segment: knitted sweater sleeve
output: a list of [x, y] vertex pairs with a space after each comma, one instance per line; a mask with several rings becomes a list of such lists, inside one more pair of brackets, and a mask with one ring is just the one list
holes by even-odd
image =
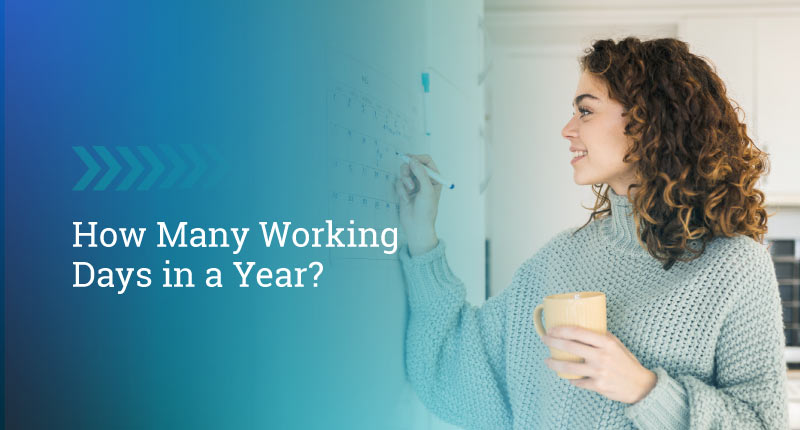
[[444, 420], [468, 429], [476, 428], [509, 429], [513, 426], [506, 385], [505, 366], [505, 343], [506, 305], [511, 293], [508, 288], [500, 294], [489, 299], [479, 307], [467, 303], [465, 286], [449, 268], [444, 252], [445, 244], [441, 239], [436, 247], [424, 254], [411, 257], [405, 245], [400, 250], [400, 257], [406, 278], [410, 311], [406, 336], [406, 370], [408, 379], [422, 402], [432, 412]]
[[[715, 351], [715, 385], [710, 385], [694, 376], [685, 374], [670, 374], [660, 367], [653, 369], [658, 378], [656, 385], [645, 398], [626, 408], [625, 413], [640, 429], [788, 429], [786, 382], [786, 370], [783, 350], [785, 342], [781, 315], [782, 309], [774, 270], [770, 261], [760, 261], [749, 275], [742, 275], [742, 290], [734, 302], [722, 326]], [[763, 260], [764, 256], [760, 255], [756, 260]]]

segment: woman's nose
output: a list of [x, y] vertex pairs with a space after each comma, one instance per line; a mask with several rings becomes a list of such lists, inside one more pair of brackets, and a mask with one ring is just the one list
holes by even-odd
[[566, 124], [562, 130], [561, 134], [565, 138], [577, 137], [576, 117], [573, 115]]

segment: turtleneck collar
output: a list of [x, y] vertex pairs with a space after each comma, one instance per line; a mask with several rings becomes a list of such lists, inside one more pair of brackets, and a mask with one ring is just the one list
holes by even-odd
[[647, 254], [646, 249], [638, 242], [635, 223], [633, 215], [633, 205], [625, 195], [618, 195], [613, 189], [609, 187], [608, 198], [609, 196], [611, 207], [611, 213], [610, 218], [603, 223], [603, 233], [608, 241], [610, 246], [627, 253], [642, 254]]
[[[601, 227], [602, 233], [611, 248], [630, 255], [651, 256], [644, 245], [639, 243], [637, 236], [632, 203], [628, 201], [627, 196], [615, 193], [613, 189], [609, 188], [608, 196], [611, 204], [611, 214], [609, 218], [603, 220]], [[687, 245], [693, 249], [698, 250], [702, 249], [702, 239], [688, 240]], [[689, 257], [693, 255], [685, 249], [681, 257]]]

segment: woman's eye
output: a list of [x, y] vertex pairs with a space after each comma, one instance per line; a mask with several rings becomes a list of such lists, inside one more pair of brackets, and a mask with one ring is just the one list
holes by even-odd
[[581, 118], [582, 117], [591, 113], [592, 112], [588, 110], [583, 108], [578, 108], [578, 110], [581, 114]]

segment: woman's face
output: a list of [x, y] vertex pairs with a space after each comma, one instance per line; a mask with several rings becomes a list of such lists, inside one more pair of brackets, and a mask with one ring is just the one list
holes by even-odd
[[624, 111], [622, 104], [609, 98], [606, 84], [601, 80], [584, 71], [580, 77], [573, 105], [573, 115], [562, 131], [562, 136], [569, 140], [571, 151], [587, 151], [585, 156], [576, 158], [577, 153], [572, 156], [573, 179], [577, 185], [586, 185], [606, 183], [618, 194], [622, 195], [626, 194], [628, 185], [634, 183], [634, 165], [630, 163], [623, 163], [622, 159], [630, 144], [630, 138], [624, 135], [624, 130], [627, 120], [622, 115]]

